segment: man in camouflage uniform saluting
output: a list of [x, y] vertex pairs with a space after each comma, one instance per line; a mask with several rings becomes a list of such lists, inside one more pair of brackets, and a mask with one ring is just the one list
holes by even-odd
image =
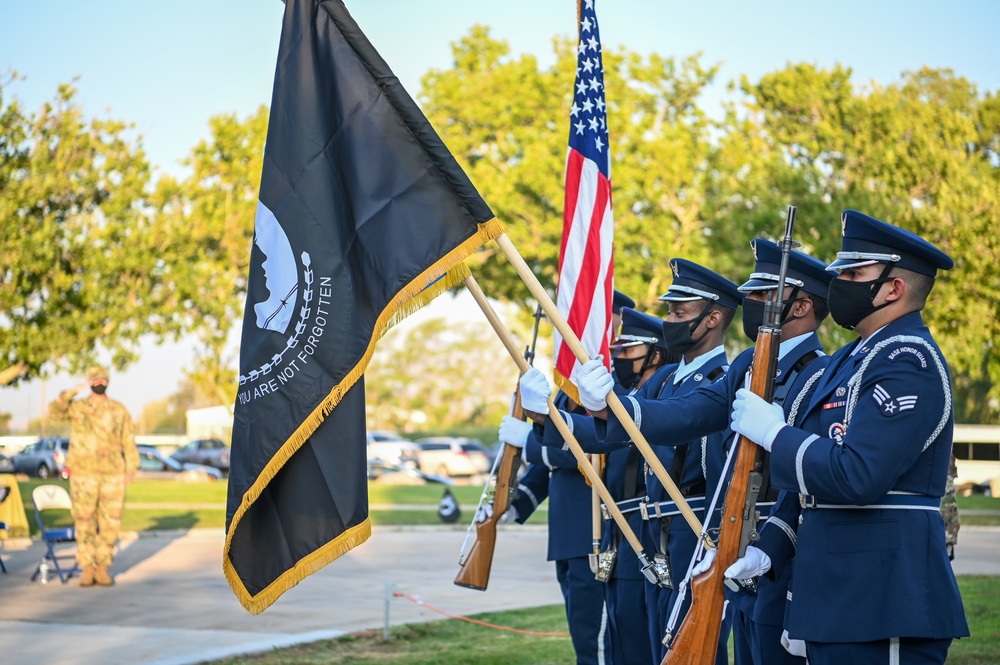
[[[82, 569], [80, 586], [102, 585], [109, 586], [114, 583], [108, 571], [112, 558], [112, 551], [120, 529], [126, 486], [139, 464], [132, 420], [125, 406], [105, 395], [109, 377], [108, 370], [93, 366], [87, 373], [87, 380], [61, 393], [51, 405], [49, 411], [51, 418], [71, 423], [71, 446], [67, 456], [67, 465], [71, 471], [70, 490], [76, 527], [77, 559]], [[72, 401], [75, 395], [89, 385], [91, 392], [88, 398]]]
[[945, 523], [946, 537], [946, 547], [949, 559], [953, 560], [955, 555], [954, 551], [957, 544], [960, 522], [959, 514], [956, 497], [956, 489], [955, 484], [957, 476], [957, 464], [955, 456], [952, 452], [946, 483], [945, 493], [942, 499], [940, 510]]

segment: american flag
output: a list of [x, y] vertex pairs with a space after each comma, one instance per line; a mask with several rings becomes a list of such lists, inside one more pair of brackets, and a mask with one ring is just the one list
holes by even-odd
[[[565, 183], [564, 224], [560, 251], [557, 305], [590, 356], [603, 354], [605, 365], [610, 367], [609, 338], [612, 309], [613, 274], [613, 221], [611, 201], [610, 165], [602, 56], [594, 0], [582, 0], [577, 53], [578, 62], [573, 101], [570, 111], [570, 128]], [[556, 382], [575, 400], [577, 391], [569, 381], [579, 364], [572, 352], [557, 332], [555, 336]]]

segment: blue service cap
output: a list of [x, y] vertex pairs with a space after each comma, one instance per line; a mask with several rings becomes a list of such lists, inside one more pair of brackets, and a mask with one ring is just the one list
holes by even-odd
[[845, 210], [842, 215], [842, 247], [835, 261], [828, 266], [827, 270], [836, 271], [878, 263], [892, 263], [901, 268], [932, 276], [940, 269], [948, 270], [954, 266], [953, 260], [945, 253], [914, 233], [871, 217], [854, 210]]
[[613, 290], [612, 311], [616, 314], [621, 313], [622, 308], [626, 307], [630, 308], [634, 308], [636, 304], [634, 300], [625, 294], [617, 290]]
[[[786, 276], [786, 284], [798, 287], [805, 292], [823, 299], [827, 298], [830, 283], [834, 277], [823, 262], [799, 251], [792, 250], [789, 255]], [[756, 238], [750, 242], [756, 260], [754, 271], [746, 282], [739, 287], [740, 292], [770, 291], [777, 288], [780, 273], [781, 249], [775, 242], [762, 238]]]
[[734, 310], [740, 306], [743, 297], [736, 284], [724, 277], [702, 266], [684, 259], [673, 259], [670, 263], [673, 274], [673, 282], [664, 295], [660, 296], [659, 300], [667, 302], [680, 302], [704, 299]]
[[610, 348], [624, 348], [646, 343], [666, 350], [666, 346], [662, 333], [663, 320], [657, 317], [624, 306], [621, 311], [622, 319], [621, 331]]

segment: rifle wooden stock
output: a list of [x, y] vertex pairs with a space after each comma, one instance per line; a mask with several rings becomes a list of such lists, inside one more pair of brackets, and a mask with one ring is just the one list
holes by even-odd
[[[552, 396], [550, 395], [548, 401], [550, 416], [549, 422], [555, 426], [577, 461], [579, 467], [605, 504], [611, 517], [619, 527], [623, 536], [638, 555], [645, 556], [640, 542], [596, 471], [563, 419], [557, 412]], [[528, 371], [529, 367], [526, 361], [520, 354], [509, 333], [489, 303], [475, 279], [471, 275], [465, 279], [465, 285], [481, 308], [510, 355], [522, 373]]]
[[[476, 526], [476, 539], [466, 557], [454, 581], [455, 585], [478, 590], [485, 591], [489, 581], [496, 541], [497, 524], [508, 508], [512, 491], [515, 487], [520, 449], [504, 442], [496, 480], [493, 504], [493, 512], [491, 517]], [[524, 413], [518, 396], [515, 402], [513, 416], [523, 420]]]
[[[751, 475], [756, 466], [758, 446], [744, 436], [739, 436], [731, 481], [725, 495], [715, 559], [709, 570], [691, 579], [689, 590], [691, 601], [688, 611], [661, 664], [666, 665], [711, 665], [715, 662], [725, 602], [724, 571], [739, 558], [744, 521], [757, 519], [755, 515], [748, 514], [746, 504]], [[772, 400], [780, 331], [761, 328], [756, 345], [753, 370], [750, 390], [768, 401]]]
[[[627, 411], [616, 393], [612, 391], [606, 397], [608, 407], [616, 416], [656, 477], [674, 502], [677, 509], [696, 535], [702, 534], [702, 525], [684, 497], [656, 455]], [[570, 348], [581, 364], [589, 359], [586, 350], [541, 284], [505, 234], [501, 234], [495, 241], [563, 338], [564, 343]]]

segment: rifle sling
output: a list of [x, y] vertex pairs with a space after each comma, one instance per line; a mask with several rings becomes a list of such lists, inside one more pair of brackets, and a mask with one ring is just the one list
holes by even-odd
[[[820, 353], [814, 350], [805, 354], [796, 362], [788, 373], [783, 376], [776, 378], [773, 397], [773, 402], [783, 406], [791, 387], [795, 382], [796, 377], [812, 362], [820, 357]], [[772, 502], [777, 500], [779, 491], [770, 485], [769, 452], [764, 452], [763, 461], [761, 489], [757, 499]]]

